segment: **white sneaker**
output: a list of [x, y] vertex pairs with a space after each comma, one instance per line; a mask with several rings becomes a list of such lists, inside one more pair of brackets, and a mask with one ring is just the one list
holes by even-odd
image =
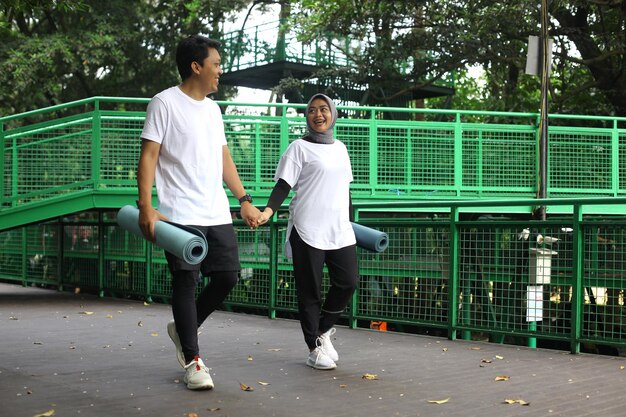
[[335, 335], [336, 329], [332, 328], [326, 332], [319, 336], [320, 341], [320, 345], [326, 354], [336, 363], [339, 359], [338, 354], [333, 345], [331, 341], [331, 336]]
[[188, 389], [193, 390], [212, 389], [214, 385], [208, 369], [197, 355], [194, 360], [185, 366], [186, 371], [184, 379]]
[[181, 343], [179, 338], [174, 319], [167, 323], [167, 330], [168, 334], [175, 345], [176, 349], [176, 353], [177, 359], [181, 367], [185, 368], [185, 364], [186, 365]]
[[314, 350], [310, 352], [306, 362], [307, 365], [313, 368], [320, 370], [328, 370], [335, 369], [336, 365], [334, 361], [325, 353], [321, 346], [317, 346]]

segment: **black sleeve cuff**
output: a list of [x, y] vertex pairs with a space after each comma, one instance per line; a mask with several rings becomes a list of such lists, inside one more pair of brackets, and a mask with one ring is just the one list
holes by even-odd
[[274, 187], [270, 195], [268, 200], [267, 207], [271, 208], [274, 213], [278, 210], [287, 197], [291, 189], [291, 187], [286, 181], [280, 178]]

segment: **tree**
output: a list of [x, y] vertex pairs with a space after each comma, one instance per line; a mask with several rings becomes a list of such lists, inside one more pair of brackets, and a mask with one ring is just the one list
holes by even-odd
[[[344, 50], [355, 64], [353, 71], [334, 70], [352, 82], [367, 86], [372, 101], [384, 104], [397, 97], [438, 81], [451, 72], [464, 73], [468, 67], [478, 67], [484, 72], [485, 90], [483, 108], [490, 110], [513, 111], [536, 111], [539, 104], [535, 99], [540, 80], [524, 73], [528, 35], [539, 35], [539, 2], [526, 0], [515, 2], [484, 0], [465, 2], [454, 0], [426, 1], [375, 0], [322, 2], [315, 0], [301, 0], [294, 24], [303, 40], [311, 41], [320, 33], [335, 33], [337, 38], [346, 37], [352, 41], [352, 47]], [[550, 35], [555, 38], [556, 50], [554, 58], [551, 92], [552, 109], [560, 112], [626, 115], [626, 85], [625, 34], [626, 2], [618, 0], [553, 0], [550, 4], [551, 22]]]
[[[7, 115], [93, 96], [150, 97], [159, 91], [180, 81], [172, 54], [179, 39], [188, 34], [198, 33], [218, 38], [222, 35], [224, 21], [250, 3], [245, 0], [139, 1], [111, 0], [105, 2], [98, 0], [20, 0], [3, 2], [0, 11], [0, 114]], [[228, 96], [229, 91], [220, 91], [223, 96]]]

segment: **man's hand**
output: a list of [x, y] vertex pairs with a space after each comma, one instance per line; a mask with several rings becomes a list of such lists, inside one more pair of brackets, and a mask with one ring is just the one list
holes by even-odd
[[260, 210], [248, 202], [244, 202], [241, 207], [240, 212], [242, 218], [251, 229], [258, 227], [257, 220], [261, 214]]
[[155, 243], [155, 225], [157, 221], [162, 220], [169, 220], [165, 216], [153, 208], [148, 206], [149, 207], [143, 207], [139, 209], [139, 226], [145, 238], [151, 242]]

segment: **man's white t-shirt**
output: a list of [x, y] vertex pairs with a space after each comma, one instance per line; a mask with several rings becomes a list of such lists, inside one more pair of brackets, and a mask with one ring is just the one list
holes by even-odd
[[290, 144], [280, 159], [274, 180], [277, 181], [281, 178], [291, 186], [295, 194], [290, 203], [290, 213], [287, 232], [286, 255], [291, 257], [291, 250], [288, 239], [294, 225], [301, 238], [309, 245], [318, 249], [329, 250], [342, 248], [356, 243], [354, 232], [349, 219], [349, 186], [353, 179], [350, 159], [345, 145], [336, 139], [332, 144], [318, 144], [299, 139]]
[[223, 146], [227, 144], [225, 136], [222, 116], [218, 105], [212, 99], [195, 100], [185, 94], [176, 86], [165, 90], [155, 96], [148, 105], [145, 122], [141, 137], [161, 144], [156, 170], [156, 185], [160, 212], [174, 222], [191, 225], [211, 226], [232, 223], [228, 199], [223, 186]]

